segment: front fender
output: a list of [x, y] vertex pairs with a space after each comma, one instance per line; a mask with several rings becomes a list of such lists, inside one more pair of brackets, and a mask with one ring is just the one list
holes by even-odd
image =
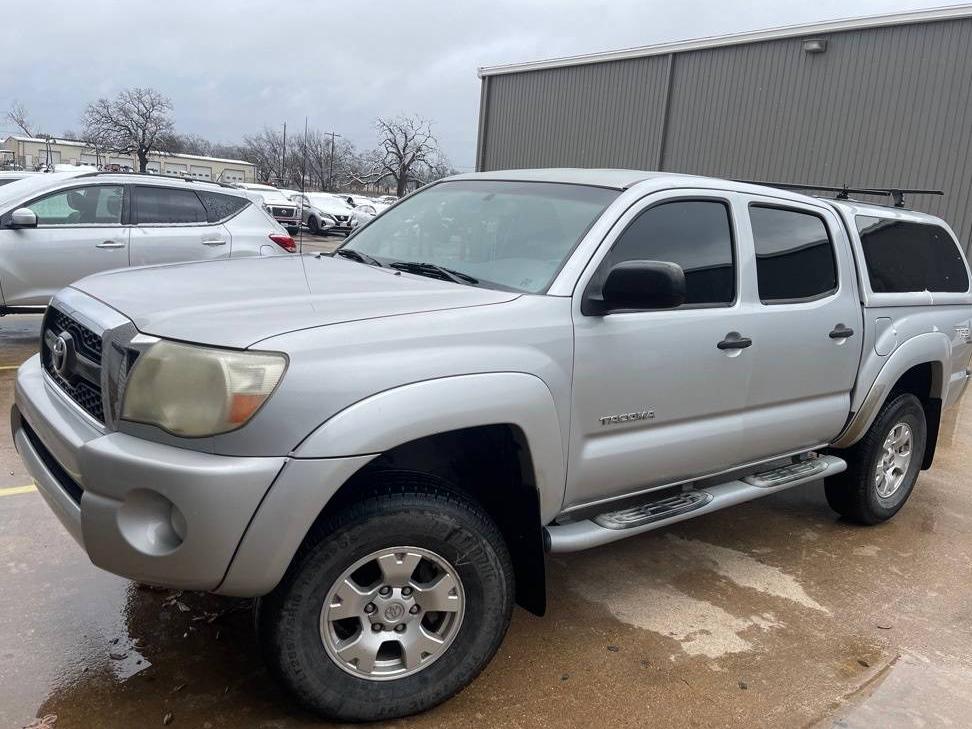
[[470, 427], [499, 424], [513, 424], [522, 431], [529, 446], [544, 524], [554, 518], [562, 506], [566, 479], [566, 463], [563, 438], [553, 395], [541, 379], [531, 374], [508, 372], [499, 372], [446, 377], [404, 385], [366, 398], [336, 414], [320, 426], [299, 445], [294, 454], [298, 458], [332, 458], [382, 453], [402, 444], [424, 437]]
[[846, 448], [857, 442], [867, 431], [873, 422], [892, 388], [905, 372], [914, 366], [931, 362], [933, 372], [931, 398], [944, 398], [947, 379], [944, 374], [948, 369], [951, 358], [951, 344], [947, 336], [940, 332], [930, 332], [915, 336], [905, 342], [890, 355], [876, 377], [860, 407], [833, 445], [838, 448]]
[[328, 419], [303, 440], [265, 496], [246, 531], [223, 581], [215, 592], [235, 596], [259, 596], [274, 589], [318, 515], [341, 486], [378, 454], [413, 440], [443, 432], [484, 425], [511, 424], [522, 430], [530, 451], [541, 509], [541, 525], [551, 521], [561, 508], [567, 478], [562, 436], [553, 396], [543, 381], [532, 375], [520, 373], [488, 373], [434, 379], [397, 387], [363, 399]]

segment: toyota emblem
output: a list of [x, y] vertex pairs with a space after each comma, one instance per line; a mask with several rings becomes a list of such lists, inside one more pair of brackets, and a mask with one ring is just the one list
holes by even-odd
[[63, 377], [66, 377], [68, 365], [69, 342], [70, 334], [62, 333], [57, 338], [52, 349], [52, 364], [56, 372]]

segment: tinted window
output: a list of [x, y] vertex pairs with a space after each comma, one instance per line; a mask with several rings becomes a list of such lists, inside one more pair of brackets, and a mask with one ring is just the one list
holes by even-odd
[[199, 191], [197, 195], [205, 208], [208, 222], [217, 222], [233, 216], [249, 204], [249, 200], [241, 196], [233, 196], [207, 191]]
[[713, 201], [678, 201], [655, 206], [640, 214], [620, 236], [608, 257], [608, 266], [600, 269], [605, 272], [613, 265], [628, 260], [647, 260], [673, 262], [681, 266], [685, 274], [686, 284], [686, 304], [730, 304], [735, 297], [735, 274], [733, 256], [731, 227], [728, 209], [724, 203]]
[[122, 186], [108, 185], [101, 185], [65, 190], [52, 194], [31, 203], [27, 206], [35, 213], [39, 225], [120, 225], [124, 192]]
[[871, 287], [874, 292], [920, 292], [925, 290], [943, 292], [964, 292], [968, 290], [968, 275], [956, 243], [945, 229], [936, 225], [863, 216], [857, 216], [856, 222], [866, 261]]
[[194, 191], [174, 188], [136, 187], [134, 193], [134, 205], [137, 224], [167, 224], [207, 222], [207, 212]]
[[832, 245], [825, 223], [820, 217], [806, 212], [753, 205], [750, 209], [756, 256], [759, 295], [762, 302], [777, 302], [813, 298], [833, 292], [837, 287], [837, 275]]

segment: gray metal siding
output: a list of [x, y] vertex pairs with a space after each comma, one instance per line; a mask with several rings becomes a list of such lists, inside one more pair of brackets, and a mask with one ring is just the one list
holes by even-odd
[[557, 166], [652, 168], [657, 165], [664, 114], [664, 99], [668, 78], [668, 57], [662, 56], [588, 66], [579, 66], [488, 78], [488, 106], [485, 116], [485, 133], [487, 141], [482, 159], [482, 170]]
[[[480, 161], [484, 169], [561, 166], [654, 168], [725, 177], [818, 183], [942, 188], [946, 198], [912, 197], [908, 205], [940, 215], [951, 223], [967, 248], [972, 234], [972, 18], [832, 33], [825, 54], [805, 54], [799, 37], [603, 63], [488, 77], [489, 96], [484, 117], [485, 147]], [[665, 110], [667, 59], [674, 59], [667, 132]]]

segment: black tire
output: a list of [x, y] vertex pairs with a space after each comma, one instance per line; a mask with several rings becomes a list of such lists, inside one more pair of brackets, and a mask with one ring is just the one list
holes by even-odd
[[[927, 438], [927, 428], [923, 407], [918, 398], [909, 393], [902, 393], [889, 398], [862, 439], [849, 449], [836, 452], [848, 462], [847, 471], [825, 480], [826, 499], [833, 510], [848, 520], [865, 525], [874, 525], [888, 520], [900, 510], [913, 491], [921, 466]], [[875, 476], [880, 461], [885, 455], [884, 444], [890, 433], [900, 422], [912, 429], [911, 458], [900, 485], [894, 492], [886, 497], [879, 494]]]
[[288, 233], [292, 236], [300, 234], [299, 233], [299, 226], [287, 226], [286, 229]]
[[308, 229], [311, 234], [316, 235], [320, 235], [320, 226], [318, 221], [316, 217], [311, 216], [308, 221]]
[[[514, 595], [513, 568], [503, 537], [491, 519], [474, 503], [421, 477], [398, 477], [319, 525], [297, 556], [283, 581], [272, 593], [256, 602], [256, 622], [263, 651], [270, 670], [305, 707], [327, 718], [348, 721], [374, 721], [402, 717], [429, 709], [457, 693], [478, 675], [498, 649], [510, 622]], [[329, 590], [350, 566], [378, 550], [405, 544], [433, 552], [446, 559], [460, 577], [466, 608], [451, 643], [435, 661], [413, 674], [390, 680], [373, 680], [353, 675], [331, 658], [320, 635], [321, 610]]]

